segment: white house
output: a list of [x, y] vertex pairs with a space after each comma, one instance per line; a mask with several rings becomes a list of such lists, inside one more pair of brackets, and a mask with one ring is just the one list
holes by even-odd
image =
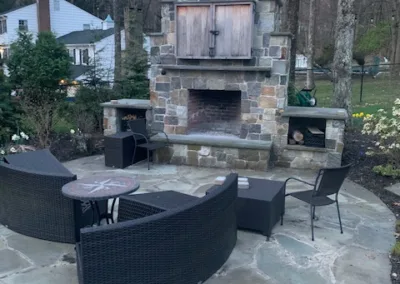
[[[103, 20], [92, 15], [72, 4], [64, 0], [37, 0], [37, 3], [6, 12], [0, 15], [0, 58], [8, 58], [10, 44], [18, 38], [18, 31], [28, 31], [34, 35], [41, 31], [52, 31], [57, 37], [58, 41], [65, 44], [70, 54], [72, 63], [71, 69], [72, 73], [71, 79], [79, 81], [85, 79], [85, 73], [92, 68], [95, 61], [100, 69], [105, 71], [101, 76], [104, 81], [113, 82], [114, 73], [114, 56], [115, 52], [114, 35], [114, 22], [110, 16]], [[121, 31], [121, 42], [122, 50], [125, 50], [125, 32]], [[147, 51], [150, 52], [150, 45], [146, 36], [144, 46]], [[5, 68], [5, 74], [7, 75], [7, 68]]]
[[[86, 78], [86, 73], [93, 67], [94, 63], [102, 73], [98, 75], [105, 81], [112, 83], [114, 78], [114, 58], [115, 53], [114, 34], [114, 22], [109, 15], [105, 21], [104, 21], [102, 30], [92, 30], [76, 31], [58, 38], [58, 41], [64, 43], [66, 46], [72, 59], [72, 77], [74, 80], [81, 81]], [[149, 54], [150, 50], [150, 45], [148, 36], [144, 36], [144, 48]], [[125, 31], [121, 30], [121, 46], [122, 50], [125, 50]]]
[[307, 64], [308, 60], [306, 56], [302, 54], [296, 54], [296, 69], [307, 69]]
[[101, 29], [103, 24], [103, 20], [94, 16], [72, 4], [64, 0], [37, 0], [37, 3], [5, 12], [0, 15], [0, 54], [1, 58], [7, 57], [9, 45], [18, 38], [18, 31], [28, 31], [34, 35], [41, 31], [52, 31], [57, 36], [61, 36], [76, 31], [87, 29]]

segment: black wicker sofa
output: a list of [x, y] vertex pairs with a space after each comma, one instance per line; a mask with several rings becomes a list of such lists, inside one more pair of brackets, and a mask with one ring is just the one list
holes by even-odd
[[[38, 150], [40, 151], [30, 152], [7, 156], [3, 162], [0, 161], [0, 224], [5, 226], [14, 231], [24, 235], [45, 240], [66, 243], [75, 243], [76, 239], [79, 235], [79, 229], [92, 223], [92, 213], [89, 207], [85, 204], [78, 201], [74, 201], [63, 196], [61, 192], [62, 186], [72, 181], [76, 180], [76, 176], [71, 173], [47, 150]], [[101, 210], [105, 210], [107, 204], [101, 204]]]
[[[124, 284], [128, 283], [143, 284], [197, 284], [205, 281], [215, 273], [226, 261], [230, 255], [236, 243], [237, 237], [237, 231], [235, 209], [235, 201], [237, 197], [237, 174], [232, 174], [227, 177], [225, 183], [211, 193], [201, 198], [191, 198], [187, 196], [180, 199], [188, 202], [167, 210], [151, 210], [150, 206], [139, 207], [140, 215], [136, 209], [129, 210], [129, 198], [121, 198], [120, 203], [125, 204], [119, 208], [119, 214], [125, 220], [118, 223], [105, 226], [86, 228], [81, 229], [80, 243], [76, 247], [79, 283], [90, 284]], [[138, 202], [132, 202], [131, 207], [137, 206]], [[130, 213], [133, 220], [128, 220]]]

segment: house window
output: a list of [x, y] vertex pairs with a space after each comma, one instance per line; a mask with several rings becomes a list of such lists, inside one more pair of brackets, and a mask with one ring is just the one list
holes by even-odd
[[19, 20], [19, 30], [22, 31], [28, 31], [28, 21], [26, 20]]
[[6, 19], [0, 19], [0, 34], [8, 33], [7, 32], [7, 23]]
[[76, 49], [73, 49], [73, 64], [76, 65], [77, 65], [77, 64]]
[[54, 9], [55, 11], [59, 11], [60, 9], [60, 0], [54, 0]]
[[90, 30], [90, 24], [84, 24], [83, 26], [83, 30]]
[[75, 65], [74, 54], [74, 49], [68, 49], [69, 55], [71, 60], [74, 65]]
[[83, 49], [82, 52], [82, 64], [85, 65], [89, 65], [89, 50], [87, 49]]

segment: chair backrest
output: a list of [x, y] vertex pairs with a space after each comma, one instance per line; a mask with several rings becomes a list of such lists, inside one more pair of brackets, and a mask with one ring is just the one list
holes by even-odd
[[31, 170], [37, 172], [42, 172], [48, 174], [57, 174], [69, 176], [73, 174], [59, 162], [52, 154], [48, 149], [44, 149], [40, 150], [26, 152], [17, 154], [8, 155], [4, 158], [7, 163], [25, 170]]
[[183, 205], [177, 208], [146, 217], [105, 226], [81, 229], [81, 240], [78, 258], [78, 270], [81, 274], [82, 283], [111, 283], [115, 284], [134, 283], [164, 283], [183, 284], [203, 282], [214, 274], [226, 261], [234, 248], [237, 238], [237, 229], [235, 207], [238, 187], [236, 174], [231, 174], [220, 188], [203, 197]]
[[338, 193], [351, 167], [351, 165], [335, 168], [325, 168], [320, 170], [318, 176], [316, 180], [316, 196], [327, 196]]
[[146, 124], [146, 120], [144, 119], [135, 119], [137, 120], [132, 120], [128, 121], [128, 125], [130, 129], [133, 133], [136, 133], [144, 135], [146, 137], [148, 137], [148, 134]]
[[74, 243], [75, 239], [74, 210], [74, 202], [62, 195], [61, 190], [62, 186], [72, 181], [76, 180], [76, 176], [72, 174], [60, 174], [46, 173], [29, 169], [24, 169], [13, 165], [0, 162], [0, 223], [19, 233], [36, 238], [52, 241], [70, 243]]

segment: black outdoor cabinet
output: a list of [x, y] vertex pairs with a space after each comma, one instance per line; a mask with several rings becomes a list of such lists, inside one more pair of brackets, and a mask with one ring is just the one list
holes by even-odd
[[119, 168], [123, 169], [135, 163], [146, 159], [146, 150], [141, 148], [136, 148], [135, 160], [133, 160], [133, 156], [135, 147], [135, 143], [131, 132], [120, 132], [113, 135], [105, 137], [105, 166]]

